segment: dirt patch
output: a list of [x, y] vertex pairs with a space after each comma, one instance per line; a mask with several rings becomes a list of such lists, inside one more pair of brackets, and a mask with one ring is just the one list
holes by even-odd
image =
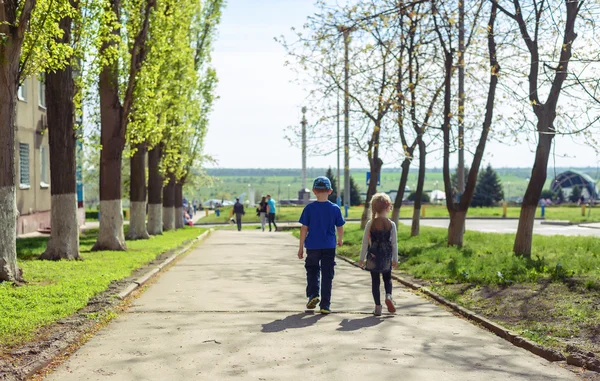
[[577, 352], [587, 354], [591, 360], [600, 354], [600, 292], [563, 283], [549, 281], [535, 284], [521, 284], [504, 287], [494, 286], [476, 287], [464, 284], [433, 284], [434, 289], [442, 295], [491, 320], [495, 321], [527, 338], [545, 346], [562, 351], [566, 355]]
[[163, 253], [144, 266], [136, 270], [127, 278], [117, 281], [112, 281], [107, 290], [90, 299], [86, 306], [74, 314], [41, 329], [35, 334], [36, 340], [14, 347], [0, 346], [0, 380], [24, 380], [59, 355], [76, 348], [87, 340], [87, 336], [104, 325], [114, 316], [119, 308], [125, 303], [117, 297], [118, 293], [134, 280], [141, 276], [189, 243], [189, 241], [179, 248]]

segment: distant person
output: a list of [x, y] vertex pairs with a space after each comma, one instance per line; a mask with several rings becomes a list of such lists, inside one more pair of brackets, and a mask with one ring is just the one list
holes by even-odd
[[583, 205], [585, 202], [585, 198], [582, 194], [581, 197], [580, 197], [578, 205]]
[[267, 212], [269, 225], [269, 229], [270, 233], [272, 231], [271, 224], [273, 224], [276, 232], [277, 230], [277, 226], [275, 222], [276, 214], [276, 203], [274, 199], [269, 195], [267, 195]]
[[196, 214], [198, 205], [198, 202], [195, 198], [193, 201], [193, 206], [194, 214]]
[[257, 211], [260, 217], [261, 224], [262, 230], [264, 233], [268, 215], [267, 211], [268, 207], [267, 199], [264, 195], [261, 200], [257, 209], [259, 209]]
[[245, 213], [243, 204], [241, 203], [239, 198], [236, 198], [236, 203], [235, 203], [233, 208], [233, 212], [235, 216], [235, 220], [237, 224], [237, 228], [240, 232], [242, 228], [242, 217]]
[[384, 193], [377, 193], [372, 197], [371, 204], [372, 217], [368, 222], [365, 228], [363, 237], [359, 263], [361, 267], [366, 263], [365, 269], [371, 272], [372, 286], [372, 293], [375, 304], [375, 308], [373, 312], [374, 316], [381, 316], [382, 312], [382, 307], [380, 297], [380, 273], [383, 278], [386, 295], [385, 300], [387, 308], [390, 313], [394, 313], [396, 310], [392, 297], [392, 282], [391, 275], [392, 267], [396, 268], [398, 261], [398, 255], [397, 232], [396, 225], [388, 218], [388, 214], [392, 207], [392, 202], [388, 195]]
[[[307, 275], [307, 282], [306, 295], [308, 299], [306, 309], [314, 309], [320, 301], [320, 313], [325, 314], [332, 313], [330, 308], [332, 285], [334, 274], [336, 246], [336, 229], [337, 231], [337, 246], [342, 246], [345, 222], [339, 206], [329, 201], [328, 197], [332, 192], [331, 181], [326, 177], [322, 176], [315, 179], [313, 185], [313, 192], [317, 198], [316, 202], [309, 204], [305, 207], [299, 220], [302, 225], [300, 235], [300, 244], [298, 254], [299, 259], [304, 258], [304, 248], [306, 248], [306, 254], [305, 267]], [[318, 299], [321, 294], [321, 300]]]

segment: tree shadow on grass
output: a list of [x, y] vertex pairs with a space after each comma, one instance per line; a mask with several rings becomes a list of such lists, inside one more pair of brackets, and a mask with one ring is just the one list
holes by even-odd
[[340, 323], [340, 327], [336, 330], [345, 332], [356, 331], [364, 328], [368, 328], [376, 326], [384, 322], [385, 320], [393, 318], [393, 316], [385, 316], [381, 317], [371, 316], [358, 319], [343, 319]]
[[272, 322], [268, 323], [262, 325], [262, 333], [272, 333], [281, 332], [287, 329], [305, 328], [314, 325], [318, 321], [326, 315], [319, 314], [318, 315], [306, 313], [300, 313], [291, 315], [283, 319], [278, 319]]

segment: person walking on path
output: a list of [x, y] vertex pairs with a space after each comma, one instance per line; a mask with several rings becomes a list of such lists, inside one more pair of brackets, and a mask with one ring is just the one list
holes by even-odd
[[[339, 206], [329, 201], [328, 197], [332, 192], [331, 181], [326, 177], [322, 176], [315, 179], [313, 185], [313, 192], [317, 198], [316, 202], [309, 204], [305, 207], [299, 220], [302, 225], [300, 233], [300, 245], [297, 258], [304, 259], [304, 248], [306, 248], [306, 255], [305, 266], [307, 277], [306, 295], [308, 299], [306, 309], [314, 309], [320, 301], [320, 314], [331, 314], [330, 302], [331, 304], [332, 283], [334, 276], [336, 245], [336, 229], [337, 231], [337, 246], [342, 246], [345, 222]], [[322, 296], [319, 301], [319, 292]]]
[[242, 230], [242, 217], [245, 213], [243, 204], [240, 202], [239, 198], [236, 198], [236, 203], [234, 204], [233, 211], [237, 225], [238, 232]]
[[390, 197], [384, 193], [377, 193], [372, 198], [370, 207], [371, 207], [372, 218], [368, 222], [365, 228], [363, 237], [359, 263], [361, 267], [366, 263], [365, 269], [371, 272], [372, 286], [372, 292], [375, 304], [375, 308], [373, 312], [374, 316], [381, 316], [382, 312], [382, 307], [380, 299], [380, 273], [383, 278], [386, 295], [385, 301], [387, 308], [390, 313], [394, 313], [396, 310], [392, 297], [392, 284], [391, 273], [392, 267], [396, 268], [398, 261], [398, 255], [397, 232], [396, 225], [387, 217], [392, 205]]
[[269, 226], [269, 231], [271, 232], [272, 231], [271, 224], [273, 224], [276, 232], [277, 230], [277, 226], [275, 222], [276, 212], [276, 203], [274, 199], [269, 195], [267, 195], [267, 210]]
[[267, 220], [267, 211], [268, 205], [266, 197], [263, 196], [260, 203], [259, 204], [258, 211], [260, 218], [262, 230], [264, 233]]

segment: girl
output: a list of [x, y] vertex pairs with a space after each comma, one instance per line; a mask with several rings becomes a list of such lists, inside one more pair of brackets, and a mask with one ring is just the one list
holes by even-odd
[[380, 300], [380, 273], [383, 277], [386, 294], [385, 302], [389, 313], [394, 313], [396, 310], [392, 297], [392, 289], [391, 270], [397, 266], [398, 259], [397, 232], [396, 226], [387, 216], [392, 206], [391, 198], [386, 193], [377, 193], [372, 197], [371, 204], [372, 219], [367, 224], [365, 228], [362, 244], [359, 263], [361, 267], [366, 263], [365, 269], [371, 272], [372, 284], [372, 292], [375, 303], [375, 309], [373, 312], [375, 316], [380, 316], [382, 312], [382, 308]]

